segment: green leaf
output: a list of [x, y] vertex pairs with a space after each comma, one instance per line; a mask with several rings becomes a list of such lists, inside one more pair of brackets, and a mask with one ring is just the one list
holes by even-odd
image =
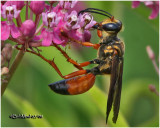
[[[41, 115], [41, 113], [36, 110], [33, 105], [26, 100], [27, 99], [21, 98], [21, 97], [17, 95], [13, 92], [11, 90], [7, 89], [5, 93], [8, 95], [4, 95], [11, 104], [21, 112], [21, 114], [30, 115], [28, 114], [35, 115]], [[49, 127], [51, 126], [45, 118], [45, 117], [40, 118], [42, 119], [26, 119], [26, 121], [27, 121], [32, 125], [30, 126], [37, 127]]]
[[[98, 87], [94, 86], [89, 92], [89, 95], [95, 103], [99, 109], [102, 114], [103, 114], [104, 118], [104, 122], [105, 122], [106, 112], [107, 97]], [[119, 112], [119, 114], [118, 119], [116, 124], [115, 125], [112, 121], [113, 112], [111, 109], [110, 115], [108, 121], [109, 126], [116, 127], [127, 127], [129, 126], [126, 120], [121, 112]]]

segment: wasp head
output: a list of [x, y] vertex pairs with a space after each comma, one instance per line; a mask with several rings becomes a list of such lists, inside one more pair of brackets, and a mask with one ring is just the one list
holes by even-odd
[[122, 22], [119, 20], [114, 19], [113, 15], [112, 18], [108, 19], [105, 20], [98, 25], [100, 27], [96, 28], [102, 31], [106, 31], [104, 32], [111, 34], [116, 34], [121, 30], [122, 26]]

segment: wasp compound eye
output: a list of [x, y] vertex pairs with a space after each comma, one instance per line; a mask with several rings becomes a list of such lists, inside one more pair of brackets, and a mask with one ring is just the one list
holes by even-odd
[[106, 31], [112, 31], [119, 32], [120, 30], [120, 26], [116, 25], [118, 24], [112, 23], [108, 23], [106, 24], [105, 24], [101, 27]]

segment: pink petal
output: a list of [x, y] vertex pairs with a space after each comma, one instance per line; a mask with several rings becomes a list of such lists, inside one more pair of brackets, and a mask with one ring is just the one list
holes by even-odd
[[6, 16], [6, 7], [8, 6], [4, 5], [1, 5], [1, 14], [4, 19], [8, 18]]
[[84, 32], [85, 31], [81, 30], [81, 28], [80, 28], [76, 30], [76, 35], [78, 38], [78, 40], [84, 42], [83, 38], [83, 34]]
[[91, 35], [90, 31], [86, 30], [84, 32], [84, 41], [86, 42], [90, 42], [91, 36]]
[[79, 33], [78, 35], [76, 31], [78, 30], [70, 30], [68, 33], [69, 37], [71, 37], [77, 40], [81, 39], [79, 37]]
[[39, 34], [38, 36], [34, 36], [33, 40], [35, 41], [39, 41], [41, 37], [40, 36]]
[[43, 28], [41, 35], [42, 39], [43, 37], [42, 46], [50, 46], [52, 42], [52, 32], [49, 32], [44, 29]]
[[10, 25], [11, 30], [11, 34], [13, 38], [16, 38], [20, 36], [21, 34], [19, 30], [15, 25], [16, 24], [11, 24], [13, 25]]
[[149, 19], [153, 19], [157, 17], [159, 13], [159, 8], [158, 7], [156, 8], [157, 7], [153, 8], [151, 13], [149, 17]]
[[59, 36], [55, 33], [53, 33], [53, 42], [56, 44], [62, 44], [66, 41], [65, 40], [61, 40]]
[[136, 8], [140, 5], [140, 1], [133, 1], [132, 4], [132, 8]]
[[70, 2], [65, 2], [64, 5], [64, 9], [69, 9], [71, 4]]
[[48, 14], [43, 12], [42, 15], [42, 19], [45, 26], [48, 26], [47, 15]]
[[154, 5], [154, 2], [152, 1], [146, 1], [143, 3], [147, 6], [151, 6]]
[[74, 1], [72, 1], [71, 6], [72, 9], [76, 4], [78, 1], [76, 0]]
[[92, 21], [84, 27], [86, 28], [84, 29], [89, 29], [97, 23], [96, 21]]
[[1, 40], [7, 40], [9, 38], [10, 32], [10, 27], [5, 23], [7, 22], [1, 22]]

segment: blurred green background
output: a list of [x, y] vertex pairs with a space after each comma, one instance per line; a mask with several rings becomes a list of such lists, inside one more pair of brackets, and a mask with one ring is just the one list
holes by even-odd
[[[26, 53], [22, 61], [17, 69], [4, 94], [1, 101], [1, 126], [6, 127], [38, 127], [42, 126], [47, 127], [60, 127], [77, 127], [106, 126], [105, 121], [106, 104], [109, 85], [109, 76], [97, 76], [94, 87], [84, 94], [73, 96], [65, 96], [54, 93], [49, 89], [48, 84], [54, 82], [62, 80], [52, 67], [38, 57], [29, 53]], [[150, 84], [154, 84], [159, 91], [159, 78], [146, 52], [146, 46], [150, 45], [154, 51], [156, 56], [156, 60], [158, 61], [159, 45], [159, 17], [153, 20], [149, 20], [148, 17], [152, 11], [141, 3], [140, 8], [132, 9], [131, 6], [132, 2], [110, 1], [96, 1], [90, 2], [83, 2], [83, 8], [92, 7], [108, 11], [123, 23], [123, 31], [119, 33], [119, 38], [125, 42], [124, 70], [123, 77], [123, 84], [121, 102], [119, 117], [116, 124], [112, 123], [113, 112], [111, 112], [107, 126], [121, 127], [119, 126], [127, 127], [159, 127], [159, 97], [149, 91], [148, 86]], [[47, 58], [51, 59], [54, 57], [56, 63], [64, 75], [76, 70], [70, 63], [66, 62], [66, 59], [53, 47], [48, 48], [40, 48], [43, 50], [42, 54]], [[84, 62], [96, 58], [96, 52], [93, 48], [85, 47], [78, 49], [72, 47], [66, 50], [70, 57], [79, 62]], [[11, 119], [8, 117], [12, 114], [24, 114], [28, 115], [30, 114], [34, 115], [36, 114], [43, 115], [43, 119]], [[98, 43], [98, 38], [94, 30], [92, 37], [92, 43]], [[106, 17], [98, 15], [94, 15], [95, 20], [98, 22], [102, 21]], [[91, 69], [94, 65], [86, 67]], [[15, 49], [14, 54], [18, 53]]]

